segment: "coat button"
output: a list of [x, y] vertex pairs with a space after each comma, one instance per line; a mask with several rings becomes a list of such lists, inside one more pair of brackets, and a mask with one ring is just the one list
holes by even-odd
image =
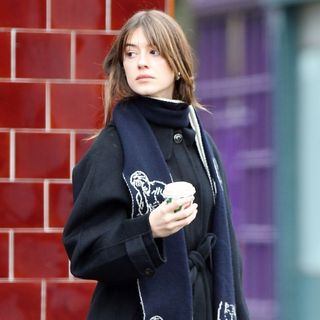
[[151, 276], [154, 274], [154, 270], [150, 268], [146, 268], [144, 271], [144, 273], [145, 275], [150, 277]]
[[174, 141], [176, 144], [180, 144], [183, 140], [183, 135], [181, 133], [178, 133], [174, 134]]

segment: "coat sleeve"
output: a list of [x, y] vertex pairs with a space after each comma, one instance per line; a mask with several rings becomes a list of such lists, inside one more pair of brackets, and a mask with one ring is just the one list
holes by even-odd
[[108, 127], [102, 131], [87, 154], [73, 170], [72, 182], [73, 188], [74, 205], [69, 218], [63, 232], [63, 242], [71, 263], [71, 273], [80, 278], [102, 281], [109, 285], [124, 285], [140, 277], [151, 276], [155, 273], [156, 268], [165, 262], [161, 239], [153, 239], [148, 215], [131, 219], [131, 198], [122, 176], [122, 151], [117, 133], [114, 128]]
[[226, 176], [219, 152], [217, 147], [208, 133], [206, 133], [207, 140], [209, 141], [216, 159], [222, 179], [224, 187], [225, 197], [227, 199], [228, 213], [228, 218], [232, 251], [233, 276], [234, 280], [236, 297], [236, 302], [237, 318], [240, 320], [249, 320], [249, 314], [243, 291], [242, 278], [242, 261], [241, 257], [238, 243], [232, 221], [231, 212], [231, 207], [229, 194], [227, 181]]

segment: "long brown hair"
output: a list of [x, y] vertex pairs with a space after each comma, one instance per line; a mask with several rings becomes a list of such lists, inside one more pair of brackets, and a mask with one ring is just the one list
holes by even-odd
[[171, 17], [163, 12], [156, 10], [150, 10], [146, 11], [139, 11], [130, 18], [121, 29], [105, 59], [103, 67], [108, 79], [107, 78], [104, 97], [105, 109], [105, 124], [110, 121], [114, 105], [121, 100], [136, 95], [129, 86], [127, 82], [123, 66], [123, 59], [126, 42], [131, 33], [141, 27], [150, 45], [158, 50], [161, 56], [165, 58], [175, 75], [179, 75], [179, 80], [176, 80], [173, 95], [173, 99], [181, 100], [200, 108], [203, 108], [196, 99], [194, 93], [194, 68], [193, 53], [184, 33], [178, 23]]

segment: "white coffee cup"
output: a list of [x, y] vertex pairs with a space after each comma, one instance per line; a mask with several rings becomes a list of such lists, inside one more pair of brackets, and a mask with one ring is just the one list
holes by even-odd
[[[195, 193], [196, 191], [194, 187], [191, 183], [183, 181], [176, 181], [178, 182], [173, 182], [166, 185], [163, 192], [163, 195], [167, 202], [168, 203], [172, 202], [174, 200], [192, 197]], [[182, 206], [176, 210], [174, 212], [179, 211], [182, 207]]]

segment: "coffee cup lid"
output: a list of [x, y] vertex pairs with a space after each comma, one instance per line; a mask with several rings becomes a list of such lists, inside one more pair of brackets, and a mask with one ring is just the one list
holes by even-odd
[[179, 181], [177, 182], [173, 182], [166, 185], [163, 192], [163, 196], [166, 198], [175, 198], [188, 197], [193, 195], [196, 191], [194, 187], [191, 183], [183, 181]]

